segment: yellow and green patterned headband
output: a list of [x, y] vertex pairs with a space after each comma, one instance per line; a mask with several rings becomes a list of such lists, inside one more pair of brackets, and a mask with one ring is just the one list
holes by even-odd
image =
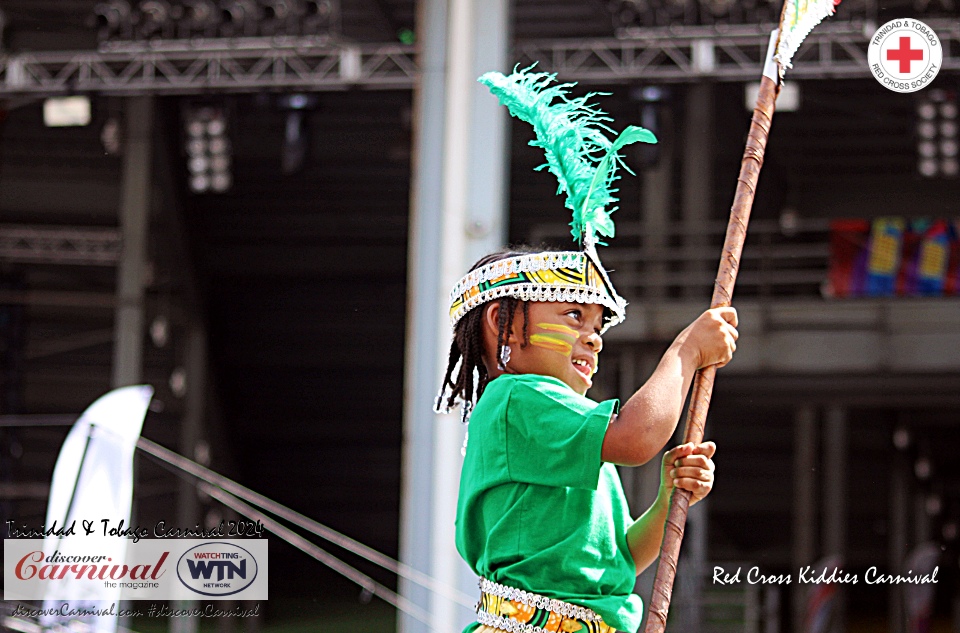
[[559, 301], [602, 305], [608, 310], [603, 329], [624, 321], [626, 302], [616, 293], [606, 273], [593, 254], [585, 251], [564, 251], [525, 254], [496, 261], [471, 271], [461, 279], [451, 292], [450, 318], [453, 326], [472, 309], [489, 301], [509, 296], [526, 301]]

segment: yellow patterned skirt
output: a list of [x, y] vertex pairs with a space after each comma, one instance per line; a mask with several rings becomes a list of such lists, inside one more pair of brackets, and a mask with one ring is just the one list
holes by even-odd
[[618, 633], [615, 629], [606, 624], [598, 614], [588, 609], [532, 593], [511, 588], [485, 579], [480, 579], [481, 599], [477, 606], [478, 621], [482, 624], [475, 633], [517, 633], [521, 631], [530, 631], [536, 633]]
[[[473, 632], [475, 633], [508, 633], [504, 629], [500, 629], [484, 625], [482, 625]], [[612, 633], [617, 633], [616, 631], [605, 624], [602, 624], [604, 632], [608, 631]], [[597, 631], [601, 631], [601, 629], [596, 629]], [[593, 624], [596, 626], [596, 623]]]

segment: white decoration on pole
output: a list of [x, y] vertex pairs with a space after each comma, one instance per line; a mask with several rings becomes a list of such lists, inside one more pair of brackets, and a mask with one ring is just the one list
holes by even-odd
[[[779, 68], [775, 55], [776, 48], [779, 34], [779, 29], [773, 29], [770, 34], [768, 46], [765, 58], [765, 62], [762, 75], [767, 77], [779, 84], [781, 74]], [[752, 112], [753, 106], [752, 103], [749, 108]]]
[[775, 57], [780, 66], [780, 77], [786, 69], [791, 67], [791, 61], [806, 36], [825, 18], [833, 14], [837, 3], [833, 0], [786, 0], [783, 10], [780, 25], [781, 33]]

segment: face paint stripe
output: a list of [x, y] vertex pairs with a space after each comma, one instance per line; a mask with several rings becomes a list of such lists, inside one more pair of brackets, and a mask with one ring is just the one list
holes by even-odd
[[546, 349], [559, 352], [564, 354], [568, 354], [572, 353], [572, 345], [569, 341], [564, 340], [553, 334], [535, 334], [530, 336], [530, 342], [534, 345]]
[[537, 323], [535, 327], [550, 331], [563, 333], [574, 337], [574, 339], [579, 338], [579, 333], [577, 330], [561, 324], [547, 323]]

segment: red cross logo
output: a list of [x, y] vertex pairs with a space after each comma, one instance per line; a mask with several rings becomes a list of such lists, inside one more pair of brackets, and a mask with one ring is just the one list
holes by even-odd
[[912, 49], [910, 46], [910, 36], [901, 36], [899, 39], [899, 49], [891, 49], [887, 51], [887, 59], [890, 61], [899, 61], [899, 73], [906, 74], [910, 72], [911, 61], [922, 61], [924, 57], [923, 49]]

